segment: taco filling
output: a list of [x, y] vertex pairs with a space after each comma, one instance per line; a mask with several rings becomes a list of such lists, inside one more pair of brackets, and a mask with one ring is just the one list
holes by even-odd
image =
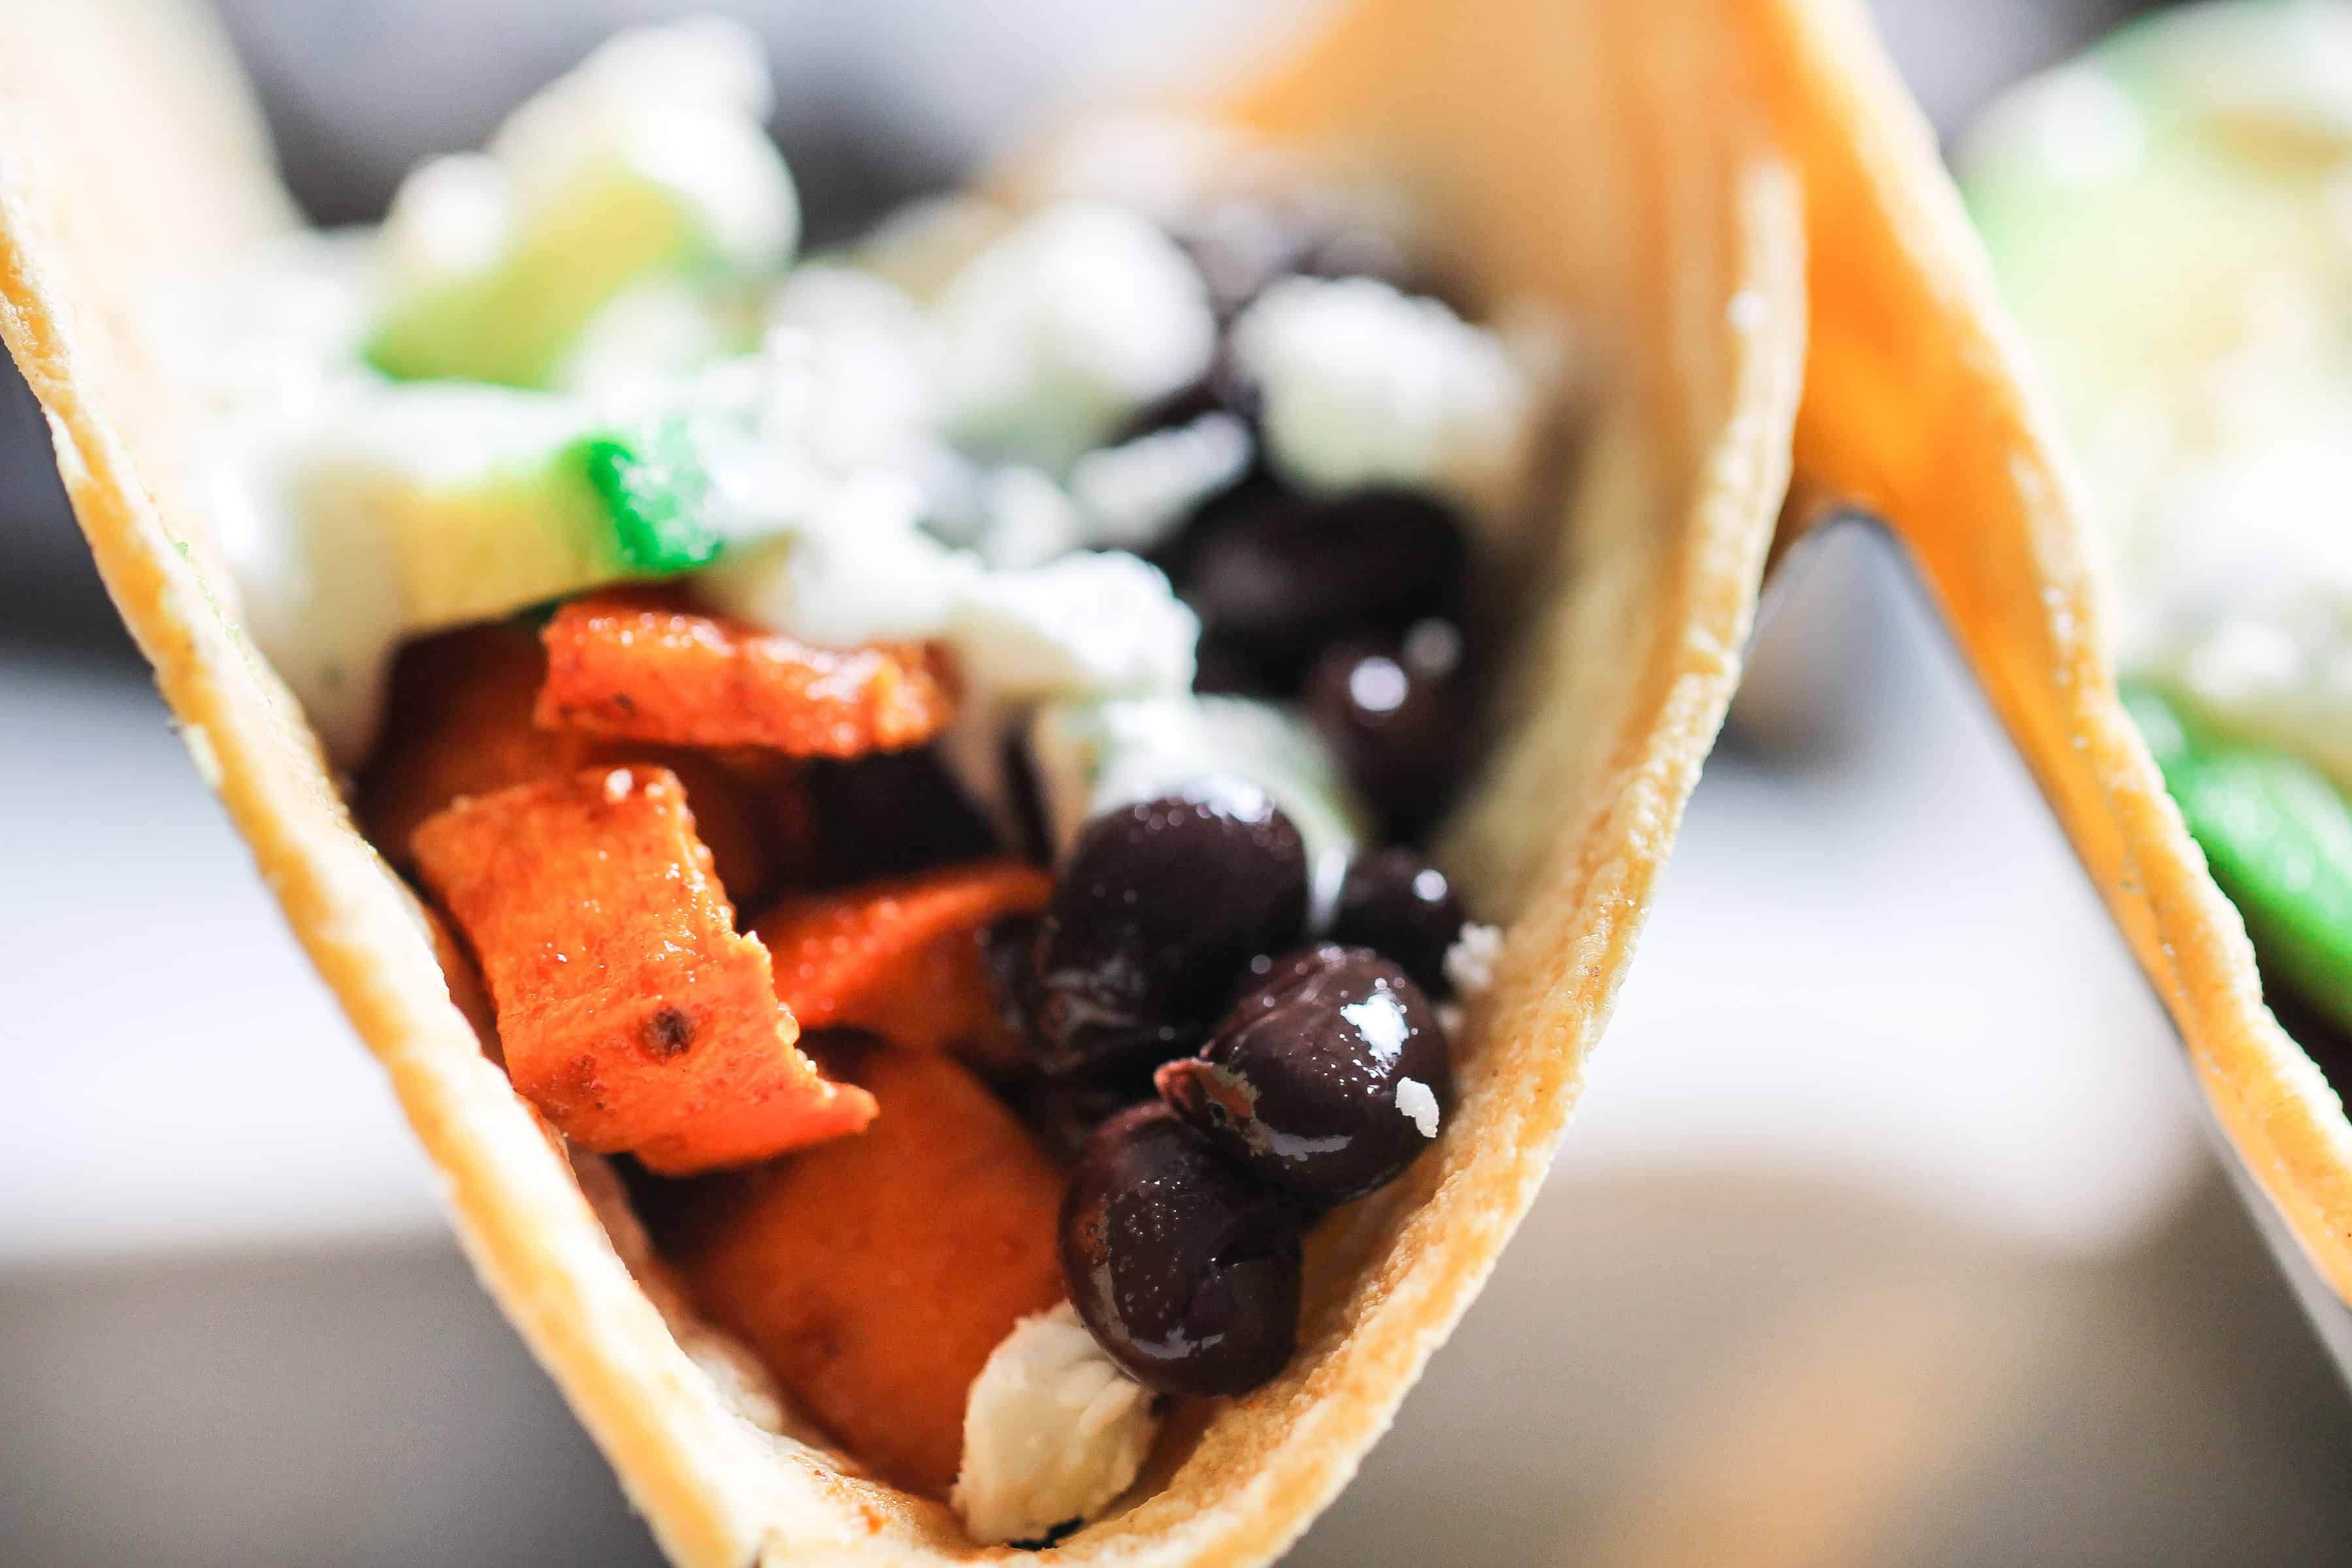
[[955, 1507], [976, 1541], [1045, 1542], [1132, 1486], [1173, 1401], [1247, 1394], [1282, 1371], [1297, 1343], [1304, 1237], [1326, 1214], [1387, 1185], [1448, 1131], [1451, 1036], [1483, 986], [1495, 942], [1419, 847], [1464, 774], [1486, 626], [1463, 614], [1473, 582], [1509, 575], [1556, 404], [1549, 334], [1481, 323], [1384, 193], [1271, 166], [1151, 205], [1073, 195], [1015, 207], [969, 196], [924, 205], [845, 249], [799, 258], [793, 184], [763, 131], [769, 91], [756, 43], [726, 23], [701, 21], [621, 35], [511, 116], [486, 148], [417, 168], [376, 230], [290, 236], [172, 314], [172, 365], [203, 397], [205, 464], [247, 623], [353, 786], [359, 822], [437, 921], [448, 980], [515, 1089], [572, 1149], [614, 1158], [684, 1294], [860, 1466]]
[[2011, 303], [2033, 344], [2091, 483], [2120, 587], [2120, 661], [2127, 703], [2217, 880], [2242, 914], [2273, 1000], [2333, 1069], [2352, 1062], [2352, 7], [2307, 0], [2232, 0], [2187, 8], [2128, 28], [2081, 60], [2024, 85], [1988, 114], [1962, 160], [1969, 197]]

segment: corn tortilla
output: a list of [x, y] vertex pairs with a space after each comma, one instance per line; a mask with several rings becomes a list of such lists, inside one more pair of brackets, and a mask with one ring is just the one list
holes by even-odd
[[[1129, 1505], [1060, 1546], [1055, 1562], [1217, 1565], [1264, 1563], [1291, 1542], [1344, 1483], [1476, 1291], [1543, 1177], [1627, 962], [1670, 841], [1730, 695], [1789, 463], [1805, 320], [1797, 190], [1767, 139], [1761, 83], [1710, 0], [1489, 0], [1471, 27], [1445, 0], [1376, 0], [1350, 10], [1221, 104], [1236, 121], [1283, 142], [1368, 154], [1426, 191], [1491, 289], [1552, 299], [1590, 327], [1596, 388], [1495, 744], [1447, 843], [1475, 901], [1509, 922], [1499, 975], [1460, 1048], [1460, 1102], [1436, 1150], [1389, 1192], [1335, 1218], [1315, 1238], [1301, 1352], [1278, 1381], [1171, 1434]], [[0, 60], [0, 331], [45, 408], [75, 514], [206, 781], [219, 793], [293, 929], [385, 1072], [437, 1171], [457, 1232], [483, 1280], [593, 1435], [667, 1554], [688, 1568], [808, 1563], [919, 1563], [981, 1558], [943, 1507], [892, 1491], [809, 1441], [745, 1361], [686, 1316], [606, 1173], [572, 1163], [484, 1056], [446, 989], [414, 900], [356, 831], [301, 716], [243, 632], [190, 468], [191, 412], [144, 340], [141, 304], [292, 218], [234, 66], [201, 20], [159, 0], [27, 0]]]
[[2000, 310], [1989, 263], [1938, 158], [1932, 133], [1885, 57], [1857, 0], [1768, 0], [1744, 11], [1757, 63], [1772, 96], [1779, 140], [1801, 171], [1806, 200], [1811, 338], [1794, 451], [1798, 477], [1885, 517], [1909, 550], [1970, 664], [2184, 1039], [2201, 1090], [2245, 1165], [2337, 1296], [2352, 1300], [2352, 1128], [2323, 1075], [2267, 1012], [2242, 921], [2217, 888], [2116, 692], [2112, 611], [2082, 486], [2017, 332]]

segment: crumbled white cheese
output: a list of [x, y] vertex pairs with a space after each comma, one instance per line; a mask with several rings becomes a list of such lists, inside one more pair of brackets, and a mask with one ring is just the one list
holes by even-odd
[[1443, 971], [1465, 1005], [1475, 1003], [1491, 988], [1503, 944], [1503, 934], [1499, 927], [1467, 921], [1443, 958]]
[[597, 402], [611, 422], [624, 426], [687, 420], [712, 481], [711, 522], [730, 538], [756, 538], [812, 526], [811, 514], [820, 500], [851, 480], [888, 476], [911, 487], [904, 497], [916, 514], [928, 516], [933, 469], [941, 463], [960, 468], [936, 429], [924, 330], [907, 301], [878, 282], [838, 268], [804, 267], [772, 300], [771, 320], [757, 352], [721, 357], [688, 373], [610, 378], [598, 387]]
[[1146, 552], [1166, 541], [1202, 502], [1238, 482], [1250, 465], [1255, 448], [1245, 424], [1229, 413], [1212, 412], [1185, 426], [1156, 431], [1123, 444], [1089, 452], [1072, 466], [1069, 492], [1087, 517], [1088, 542], [1102, 547]]
[[1395, 1102], [1401, 1114], [1412, 1121], [1424, 1138], [1434, 1139], [1438, 1134], [1441, 1118], [1441, 1107], [1431, 1086], [1407, 1076], [1400, 1080], [1395, 1093]]
[[257, 415], [216, 428], [205, 469], [218, 539], [237, 581], [246, 625], [256, 644], [300, 703], [331, 758], [347, 766], [362, 758], [374, 739], [392, 658], [402, 637], [481, 614], [436, 595], [445, 589], [461, 594], [488, 574], [443, 572], [441, 552], [416, 544], [444, 537], [438, 523], [502, 476], [528, 475], [587, 426], [588, 411], [572, 401], [488, 385], [377, 383], [305, 411], [301, 423], [285, 415]]
[[1305, 488], [1331, 491], [1377, 483], [1427, 488], [1453, 493], [1477, 510], [1509, 510], [1528, 470], [1539, 401], [1496, 335], [1465, 322], [1437, 300], [1408, 296], [1377, 279], [1290, 277], [1274, 283], [1236, 319], [1231, 339], [1239, 367], [1260, 388], [1269, 459], [1284, 476]]
[[2279, 417], [2274, 427], [2237, 432], [2233, 447], [2201, 459], [2178, 458], [2163, 493], [2150, 495], [2134, 518], [2116, 520], [2118, 574], [2126, 589], [2122, 661], [2126, 668], [2168, 688], [2208, 721], [2230, 732], [2291, 748], [2352, 789], [2352, 532], [2344, 526], [2341, 506], [2352, 497], [2352, 455], [2336, 417], [2352, 405], [2349, 396], [2331, 405], [2316, 402], [2310, 420]]
[[934, 301], [949, 281], [1013, 222], [1012, 215], [997, 204], [966, 193], [920, 198], [895, 209], [856, 242], [848, 254], [853, 263], [919, 301]]
[[365, 230], [298, 230], [271, 237], [198, 291], [158, 297], [146, 312], [146, 321], [176, 381], [193, 390], [210, 416], [243, 429], [257, 423], [280, 429], [307, 425], [339, 397], [362, 394], [379, 379], [360, 363], [359, 353], [375, 311], [382, 268], [381, 251]]
[[680, 279], [657, 276], [622, 292], [591, 315], [552, 376], [553, 386], [598, 400], [654, 400], [668, 384], [728, 353], [726, 328], [702, 293]]
[[1145, 405], [1181, 388], [1206, 370], [1217, 333], [1204, 283], [1175, 241], [1135, 213], [1091, 203], [1067, 202], [1026, 216], [974, 258], [947, 286], [938, 306], [950, 426], [959, 439], [978, 449], [1059, 473]]
[[1153, 1444], [1160, 1425], [1150, 1392], [1126, 1376], [1105, 1353], [1066, 1302], [1046, 1312], [1023, 1319], [992, 1352], [967, 1395], [961, 1470], [950, 1499], [973, 1542], [985, 1545], [1043, 1540], [1057, 1526], [1094, 1516], [1131, 1486]]
[[963, 590], [981, 571], [976, 558], [939, 544], [916, 527], [923, 501], [918, 486], [898, 475], [867, 471], [824, 494], [793, 531], [768, 542], [731, 550], [692, 581], [699, 596], [722, 612], [781, 631], [820, 647], [852, 647], [873, 642], [931, 638], [945, 631]]
[[1271, 704], [1244, 698], [1181, 693], [1154, 698], [1051, 703], [1037, 710], [1029, 728], [1030, 754], [1054, 851], [1066, 853], [1087, 818], [1103, 811], [1166, 795], [1216, 776], [1242, 779], [1264, 790], [1300, 830], [1310, 865], [1311, 921], [1318, 929], [1326, 923], [1349, 863], [1368, 836], [1368, 814], [1319, 736], [1298, 717]]
[[940, 417], [937, 340], [927, 317], [912, 300], [883, 279], [853, 268], [831, 264], [807, 264], [794, 268], [776, 289], [769, 304], [770, 331], [763, 350], [771, 357], [795, 361], [802, 368], [803, 403], [790, 408], [771, 408], [770, 423], [788, 419], [798, 438], [830, 466], [845, 468], [865, 466], [909, 467], [919, 446], [937, 441]]
[[798, 199], [789, 171], [764, 130], [772, 96], [761, 45], [748, 27], [722, 17], [708, 16], [622, 31], [509, 115], [483, 152], [431, 159], [412, 171], [394, 196], [381, 232], [388, 280], [396, 292], [414, 293], [481, 274], [499, 263], [537, 221], [609, 196], [614, 180], [640, 181], [682, 206], [698, 259], [740, 276], [783, 266], [798, 240]]
[[1174, 595], [1157, 567], [1122, 552], [1077, 552], [1034, 567], [975, 574], [961, 584], [945, 631], [961, 677], [970, 687], [1001, 701], [1181, 692], [1190, 689], [1199, 621]]
[[[827, 647], [886, 640], [940, 639], [951, 649], [969, 707], [978, 713], [1040, 700], [1182, 692], [1192, 682], [1198, 622], [1155, 566], [1119, 552], [1066, 552], [1037, 565], [991, 570], [974, 553], [944, 546], [917, 526], [925, 500], [918, 485], [896, 474], [870, 470], [822, 492], [803, 516], [761, 520], [780, 536], [731, 549], [693, 582], [698, 595], [720, 611]], [[730, 479], [729, 483], [780, 495], [786, 478]]]
[[410, 171], [396, 191], [380, 232], [387, 274], [396, 286], [415, 286], [485, 270], [499, 258], [513, 226], [514, 203], [509, 175], [499, 161], [485, 153], [468, 152], [428, 159]]
[[1141, 554], [1166, 542], [1202, 501], [1235, 483], [1249, 467], [1254, 445], [1244, 424], [1229, 414], [1212, 413], [1187, 426], [1154, 432], [1119, 446], [1091, 450], [1072, 467], [1066, 489], [1044, 472], [1024, 463], [992, 468], [982, 482], [982, 520], [974, 545], [992, 566], [1033, 566], [1080, 549], [1118, 550]]
[[708, 16], [618, 32], [569, 73], [528, 100], [499, 130], [487, 150], [507, 171], [521, 209], [564, 198], [584, 173], [604, 165], [622, 168], [677, 193], [693, 209], [698, 226], [725, 266], [745, 273], [773, 268], [788, 259], [799, 234], [799, 205], [789, 174], [764, 129], [773, 97], [758, 35], [738, 21]]
[[2143, 157], [2151, 134], [2147, 117], [2129, 91], [2105, 70], [2094, 63], [2079, 62], [2044, 72], [2005, 92], [1969, 129], [1960, 145], [1956, 163], [1969, 179], [1994, 167], [2031, 167], [2054, 185], [2088, 187], [2130, 170]]
[[1087, 543], [1086, 521], [1070, 497], [1046, 475], [1026, 465], [1008, 465], [990, 470], [980, 482], [982, 519], [974, 547], [992, 568], [1037, 568]]

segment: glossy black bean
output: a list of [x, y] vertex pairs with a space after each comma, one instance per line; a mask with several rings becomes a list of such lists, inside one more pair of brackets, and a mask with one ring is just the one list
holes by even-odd
[[1307, 859], [1298, 829], [1258, 788], [1237, 780], [1210, 778], [1188, 792], [1102, 814], [1082, 829], [1046, 910], [1038, 947], [1038, 991], [1034, 1019], [1039, 1066], [1051, 1076], [1113, 1070], [1122, 1064], [1164, 1060], [1195, 1048], [1223, 1005], [1237, 973], [1253, 954], [1293, 944], [1305, 925], [1307, 894]]
[[1372, 950], [1402, 967], [1431, 997], [1444, 997], [1453, 990], [1444, 973], [1444, 959], [1467, 917], [1461, 900], [1445, 875], [1412, 848], [1391, 847], [1359, 858], [1349, 868], [1339, 893], [1329, 935], [1334, 942]]
[[1402, 968], [1366, 950], [1327, 944], [1278, 963], [1263, 990], [1243, 999], [1198, 1057], [1167, 1063], [1156, 1074], [1162, 1100], [1221, 1150], [1302, 1202], [1330, 1205], [1364, 1195], [1392, 1180], [1430, 1145], [1453, 1099], [1448, 1045], [1430, 1003]]
[[1061, 1213], [1061, 1255], [1066, 1288], [1079, 1316], [1110, 1356], [1141, 1383], [1162, 1393], [1209, 1395], [1243, 1394], [1278, 1374], [1295, 1350], [1301, 1285], [1301, 1257], [1297, 1216], [1288, 1205], [1220, 1156], [1163, 1105], [1154, 1102], [1119, 1113], [1095, 1130], [1072, 1169]]
[[1149, 1070], [1131, 1069], [1101, 1079], [1033, 1077], [1011, 1095], [1016, 1110], [1038, 1142], [1059, 1165], [1073, 1163], [1097, 1128], [1114, 1114], [1156, 1099], [1156, 1091]]
[[1379, 815], [1390, 837], [1411, 839], [1425, 832], [1444, 807], [1460, 773], [1466, 733], [1466, 701], [1454, 679], [1461, 642], [1448, 622], [1429, 620], [1419, 623], [1402, 638], [1347, 639], [1325, 650], [1307, 679], [1306, 701], [1313, 723]]
[[1177, 587], [1202, 617], [1205, 632], [1245, 648], [1269, 680], [1285, 690], [1295, 685], [1315, 656], [1334, 639], [1351, 634], [1400, 634], [1417, 620], [1444, 613], [1453, 604], [1465, 564], [1465, 537], [1456, 515], [1444, 502], [1423, 493], [1368, 489], [1329, 497], [1310, 497], [1260, 473], [1208, 505], [1189, 529], [1173, 563]]

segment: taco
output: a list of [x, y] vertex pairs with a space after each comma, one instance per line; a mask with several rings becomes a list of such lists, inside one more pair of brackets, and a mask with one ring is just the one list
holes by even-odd
[[47, 412], [71, 503], [192, 752], [419, 1132], [471, 1260], [679, 1563], [961, 1560], [1000, 1542], [1134, 1563], [1261, 1562], [1284, 1548], [1343, 1483], [1480, 1285], [1543, 1175], [1731, 686], [1786, 479], [1805, 312], [1797, 205], [1750, 63], [1717, 6], [1503, 0], [1471, 26], [1428, 0], [1360, 5], [1243, 85], [1172, 106], [1189, 118], [1079, 131], [841, 252], [798, 259], [791, 176], [767, 140], [758, 48], [719, 22], [624, 35], [515, 113], [487, 149], [420, 168], [379, 231], [315, 235], [296, 222], [234, 68], [202, 18], [157, 3], [23, 6], [0, 68], [0, 331]]
[[2352, 258], [2339, 210], [2352, 142], [2352, 8], [2328, 4], [2207, 4], [2148, 19], [2008, 94], [1988, 112], [1961, 159], [1964, 186], [2017, 319], [2027, 332], [2083, 464], [2118, 590], [2118, 662], [2128, 705], [2214, 875], [2247, 923], [2273, 1005], [2317, 1056], [2352, 1026], [2352, 537], [2340, 505], [2352, 492]]
[[[2033, 88], [1990, 118], [1970, 158], [1977, 205], [2013, 301], [2044, 352], [2038, 368], [2002, 303], [1995, 273], [1934, 144], [1853, 7], [1782, 4], [1759, 9], [1758, 56], [1808, 201], [1811, 343], [1794, 457], [1799, 476], [1885, 517], [1909, 549], [1959, 645], [2176, 1024], [2218, 1124], [2322, 1279], [2352, 1299], [2352, 1130], [2321, 1072], [2265, 1006], [2256, 953], [2319, 1012], [2340, 1011], [2347, 975], [2339, 798], [2282, 684], [2259, 676], [2220, 702], [2228, 622], [2279, 613], [2253, 639], [2278, 649], [2294, 594], [2325, 595], [2323, 581], [2247, 581], [2250, 534], [2275, 542], [2297, 519], [2258, 515], [2281, 483], [2309, 508], [2308, 479], [2271, 467], [2277, 455], [2344, 449], [2313, 390], [2341, 375], [2344, 295], [2327, 295], [2326, 209], [2315, 195], [2342, 147], [2343, 9], [2317, 4], [2202, 8], [2153, 24]], [[2231, 388], [2214, 384], [2226, 352], [2255, 347], [2264, 326], [2243, 312], [2258, 295], [2283, 308], [2270, 360], [2255, 351]], [[2203, 563], [2164, 552], [2176, 598], [2153, 595], [2146, 547], [2196, 534], [2207, 511]], [[2100, 506], [2127, 545], [2119, 556], [2092, 519]], [[2087, 479], [2065, 445], [2068, 426], [2084, 440]], [[2129, 673], [2145, 735], [2118, 686]]]

